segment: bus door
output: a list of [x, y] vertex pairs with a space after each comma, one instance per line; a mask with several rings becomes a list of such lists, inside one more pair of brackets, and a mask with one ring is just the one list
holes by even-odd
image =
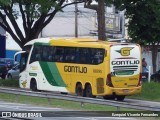
[[20, 69], [19, 82], [21, 88], [26, 88], [27, 78], [27, 70], [26, 69], [28, 57], [29, 53], [24, 51], [20, 52], [22, 53], [18, 53], [21, 54], [20, 63]]
[[110, 71], [111, 71], [108, 77], [109, 84], [111, 84], [108, 86], [119, 88], [136, 87], [139, 83], [141, 69], [141, 53], [139, 45], [131, 44], [118, 44], [111, 46], [110, 53]]

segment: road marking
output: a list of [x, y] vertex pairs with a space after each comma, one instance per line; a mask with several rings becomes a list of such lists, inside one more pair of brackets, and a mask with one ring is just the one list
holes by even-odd
[[52, 108], [38, 107], [33, 107], [25, 106], [21, 106], [13, 105], [15, 106], [7, 105], [0, 105], [0, 107], [7, 108], [9, 108], [21, 110], [27, 110], [31, 111], [29, 110], [33, 111], [34, 108], [36, 112], [37, 111], [41, 111], [54, 110], [60, 110], [63, 108]]

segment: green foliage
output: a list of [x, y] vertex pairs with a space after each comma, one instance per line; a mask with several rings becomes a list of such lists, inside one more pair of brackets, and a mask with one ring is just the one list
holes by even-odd
[[0, 0], [0, 5], [1, 5], [5, 6], [6, 4], [6, 6], [9, 5], [10, 1], [11, 0]]
[[136, 42], [141, 43], [154, 43], [158, 41], [160, 41], [159, 39], [160, 37], [160, 33], [159, 35], [160, 29], [160, 1], [158, 0], [115, 0], [114, 3], [117, 9], [121, 10], [125, 10], [126, 19], [127, 17], [129, 20], [128, 25], [127, 23], [128, 28], [128, 32], [130, 37]]
[[12, 87], [16, 87], [19, 88], [19, 81], [17, 80], [6, 80], [0, 79], [0, 86]]
[[[17, 44], [19, 44], [19, 45], [22, 49], [25, 43], [26, 44], [29, 41], [38, 38], [39, 35], [43, 28], [53, 19], [57, 12], [62, 11], [63, 8], [65, 7], [76, 3], [75, 1], [74, 1], [70, 3], [66, 3], [65, 0], [0, 0], [0, 9], [1, 9], [0, 13], [0, 17], [3, 22], [0, 22], [0, 26], [10, 34]], [[23, 30], [21, 28], [19, 24], [17, 23], [16, 19], [21, 17], [23, 23]], [[9, 21], [10, 21], [11, 25], [9, 23], [6, 19], [7, 16]], [[77, 2], [78, 3], [82, 3], [83, 1], [79, 2]], [[23, 34], [22, 30], [23, 31], [25, 32]]]

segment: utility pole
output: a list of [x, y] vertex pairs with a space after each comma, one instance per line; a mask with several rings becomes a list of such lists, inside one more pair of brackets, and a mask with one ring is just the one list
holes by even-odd
[[[78, 37], [78, 7], [76, 2], [75, 7], [75, 37]], [[77, 2], [77, 0], [74, 1]]]

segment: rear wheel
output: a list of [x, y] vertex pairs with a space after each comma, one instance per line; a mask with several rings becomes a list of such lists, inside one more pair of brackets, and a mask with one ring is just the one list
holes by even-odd
[[115, 100], [115, 96], [113, 95], [107, 95], [102, 97], [105, 99], [108, 100]]
[[31, 80], [31, 82], [30, 87], [32, 91], [37, 91], [37, 85], [36, 80]]
[[79, 82], [76, 86], [76, 92], [77, 96], [83, 96], [83, 90], [81, 82], [80, 84]]
[[90, 84], [87, 84], [85, 90], [85, 97], [89, 97], [94, 98], [97, 97], [92, 94], [92, 88]]
[[119, 95], [121, 96], [116, 96], [118, 102], [119, 101], [123, 101], [125, 97], [124, 95]]

